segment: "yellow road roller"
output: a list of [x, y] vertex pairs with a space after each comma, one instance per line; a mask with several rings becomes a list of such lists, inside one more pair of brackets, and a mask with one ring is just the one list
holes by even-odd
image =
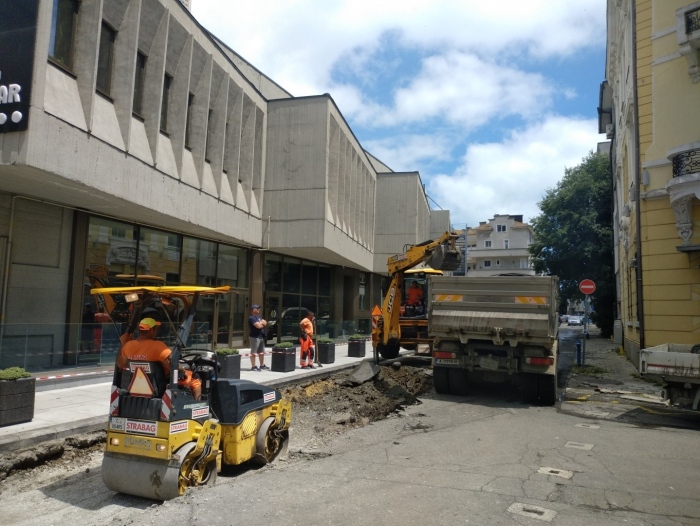
[[[101, 306], [104, 295], [120, 296], [130, 303], [131, 319], [122, 341], [128, 341], [142, 317], [147, 315], [159, 325], [157, 338], [166, 343], [171, 350], [169, 374], [161, 362], [138, 359], [118, 360], [123, 366], [116, 366], [111, 391], [106, 449], [102, 465], [102, 478], [107, 487], [118, 492], [159, 500], [168, 500], [182, 495], [188, 487], [213, 484], [223, 465], [236, 465], [251, 461], [264, 464], [286, 454], [292, 411], [291, 403], [275, 389], [249, 381], [218, 377], [219, 365], [214, 350], [188, 347], [194, 340], [210, 338], [208, 334], [190, 334], [200, 298], [228, 293], [229, 287], [162, 286], [146, 287], [97, 288], [90, 290]], [[182, 384], [183, 374], [188, 371], [201, 381], [201, 395], [196, 399], [194, 392]]]

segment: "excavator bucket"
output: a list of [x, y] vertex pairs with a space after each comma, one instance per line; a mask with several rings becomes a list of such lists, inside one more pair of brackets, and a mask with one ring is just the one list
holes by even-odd
[[428, 261], [428, 265], [435, 270], [449, 271], [453, 271], [459, 268], [462, 258], [461, 253], [458, 248], [452, 249], [444, 244], [443, 244], [436, 247]]

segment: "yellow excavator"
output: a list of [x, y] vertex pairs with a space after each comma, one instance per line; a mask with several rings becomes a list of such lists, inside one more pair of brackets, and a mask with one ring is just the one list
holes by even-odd
[[458, 268], [462, 259], [461, 253], [455, 242], [459, 236], [454, 232], [446, 232], [437, 239], [426, 241], [416, 245], [405, 245], [403, 253], [390, 257], [387, 262], [388, 272], [392, 279], [382, 304], [381, 314], [373, 328], [372, 339], [378, 353], [385, 359], [392, 359], [397, 357], [402, 346], [406, 348], [415, 348], [420, 341], [419, 335], [427, 332], [427, 304], [424, 298], [421, 306], [403, 305], [405, 273], [423, 263], [427, 264], [432, 272], [439, 271], [452, 271]]
[[[158, 500], [167, 500], [183, 495], [187, 488], [214, 483], [223, 465], [236, 465], [251, 461], [264, 464], [286, 453], [293, 406], [275, 389], [249, 381], [219, 377], [217, 355], [206, 349], [186, 348], [200, 298], [206, 296], [228, 293], [230, 287], [170, 286], [98, 288], [90, 290], [95, 295], [120, 295], [134, 304], [128, 330], [133, 332], [144, 310], [153, 318], [153, 312], [162, 312], [159, 322], [168, 329], [162, 338], [171, 348], [171, 373], [167, 375], [160, 361], [130, 360], [124, 370], [116, 366], [111, 391], [107, 441], [101, 472], [105, 485], [114, 491]], [[188, 388], [177, 385], [182, 371], [190, 371], [201, 380], [201, 395], [197, 399]], [[187, 315], [177, 328], [178, 320], [171, 320], [166, 306], [177, 302], [187, 310]]]

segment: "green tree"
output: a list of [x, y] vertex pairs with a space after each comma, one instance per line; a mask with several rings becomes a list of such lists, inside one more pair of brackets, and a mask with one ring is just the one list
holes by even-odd
[[592, 279], [596, 284], [596, 291], [590, 297], [592, 308], [591, 319], [600, 329], [603, 336], [609, 337], [612, 333], [616, 310], [613, 245], [611, 175], [608, 156], [591, 152], [577, 167], [565, 169], [565, 175], [555, 188], [547, 190], [543, 199], [537, 204], [542, 213], [530, 222], [535, 232], [534, 242], [529, 248], [536, 272], [558, 276], [560, 280], [560, 290], [563, 306], [567, 300], [578, 301], [585, 297], [577, 288], [582, 279]]

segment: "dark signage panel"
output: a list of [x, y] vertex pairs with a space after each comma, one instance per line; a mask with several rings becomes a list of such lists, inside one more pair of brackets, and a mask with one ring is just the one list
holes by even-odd
[[23, 131], [28, 128], [29, 111], [32, 82], [33, 62], [37, 25], [37, 10], [38, 0], [0, 0], [0, 133]]

